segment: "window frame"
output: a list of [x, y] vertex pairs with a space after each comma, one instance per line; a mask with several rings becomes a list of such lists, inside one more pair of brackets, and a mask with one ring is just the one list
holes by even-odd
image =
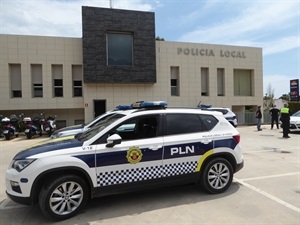
[[[106, 34], [106, 49], [107, 65], [110, 66], [133, 66], [134, 64], [134, 52], [133, 54], [134, 46], [134, 36], [132, 32], [124, 32], [108, 31]], [[113, 51], [112, 50], [118, 49], [118, 51], [123, 50], [125, 50], [126, 45], [123, 43], [116, 46], [111, 46], [112, 38], [109, 36], [115, 36], [115, 38], [118, 34], [119, 38], [122, 36], [130, 36], [131, 38], [131, 46], [129, 46], [131, 50], [129, 51], [131, 52], [123, 51], [127, 54], [130, 54], [130, 58], [124, 58], [122, 57], [117, 59], [120, 60], [129, 60], [128, 62], [130, 63], [126, 64], [116, 64], [112, 63], [110, 59]], [[114, 49], [111, 48], [114, 47]]]
[[[179, 135], [184, 135], [197, 133], [208, 132], [210, 131], [217, 125], [218, 121], [213, 115], [202, 114], [192, 113], [167, 113], [166, 115], [165, 113], [164, 124], [164, 136]], [[189, 129], [184, 129], [183, 128], [184, 132], [180, 131], [174, 132], [175, 130], [180, 128], [180, 122], [184, 123], [185, 126], [187, 123], [188, 116], [192, 116], [196, 118], [197, 116], [199, 123], [201, 126], [200, 130], [188, 131], [187, 130]], [[173, 128], [168, 127], [168, 123], [167, 119], [172, 116], [174, 116], [175, 115], [181, 117], [177, 119], [172, 119], [176, 121], [177, 122], [170, 122], [170, 124], [177, 124], [175, 125], [177, 126], [174, 125]], [[210, 127], [209, 128], [207, 124], [205, 124], [204, 120], [208, 120], [210, 116], [210, 119], [215, 121], [215, 123]], [[193, 125], [197, 124], [193, 122], [192, 125]], [[170, 132], [171, 129], [173, 133]]]

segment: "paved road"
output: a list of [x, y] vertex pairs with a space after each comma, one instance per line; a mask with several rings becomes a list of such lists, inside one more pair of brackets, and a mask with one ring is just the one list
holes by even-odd
[[217, 195], [209, 195], [203, 192], [196, 187], [191, 186], [138, 193], [134, 193], [112, 196], [91, 200], [84, 211], [75, 217], [65, 221], [55, 222], [46, 220], [36, 206], [24, 206], [14, 203], [8, 199], [5, 194], [4, 174], [13, 155], [23, 148], [45, 138], [39, 138], [28, 140], [22, 137], [8, 141], [0, 139], [0, 225], [18, 225], [22, 224], [41, 225], [48, 224], [67, 225], [71, 224], [82, 225], [88, 224], [93, 225], [106, 225], [110, 224], [129, 225], [222, 225], [300, 225], [300, 134], [290, 134], [291, 139], [283, 139], [279, 130], [270, 130], [270, 125], [264, 125], [261, 132], [255, 131], [255, 126], [243, 127], [237, 127], [241, 134], [241, 146], [244, 152], [245, 167], [235, 175], [234, 181], [228, 192]]

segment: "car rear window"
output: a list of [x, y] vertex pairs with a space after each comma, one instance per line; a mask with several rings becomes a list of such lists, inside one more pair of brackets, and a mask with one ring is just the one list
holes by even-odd
[[212, 111], [216, 111], [220, 112], [224, 115], [227, 114], [228, 110], [224, 109], [212, 109], [214, 108], [208, 110]]
[[208, 131], [210, 130], [217, 124], [218, 120], [214, 117], [210, 115], [190, 114], [166, 114], [165, 119], [166, 117], [165, 130], [165, 135], [173, 135], [191, 133]]

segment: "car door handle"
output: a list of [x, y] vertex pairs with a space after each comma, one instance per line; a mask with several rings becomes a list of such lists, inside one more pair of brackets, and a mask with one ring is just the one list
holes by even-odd
[[201, 143], [206, 144], [208, 144], [212, 142], [212, 140], [204, 140], [202, 141], [201, 142]]
[[148, 148], [154, 151], [158, 151], [157, 150], [163, 147], [161, 146], [151, 146]]

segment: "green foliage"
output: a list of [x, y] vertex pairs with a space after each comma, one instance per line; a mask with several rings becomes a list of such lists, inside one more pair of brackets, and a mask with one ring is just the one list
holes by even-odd
[[290, 95], [288, 94], [284, 94], [278, 99], [288, 100], [289, 102], [290, 98]]
[[291, 102], [291, 100], [288, 104], [289, 110], [290, 108], [290, 111], [292, 114], [300, 110], [300, 102]]
[[165, 39], [163, 38], [161, 38], [158, 36], [154, 39], [160, 41], [165, 41]]

